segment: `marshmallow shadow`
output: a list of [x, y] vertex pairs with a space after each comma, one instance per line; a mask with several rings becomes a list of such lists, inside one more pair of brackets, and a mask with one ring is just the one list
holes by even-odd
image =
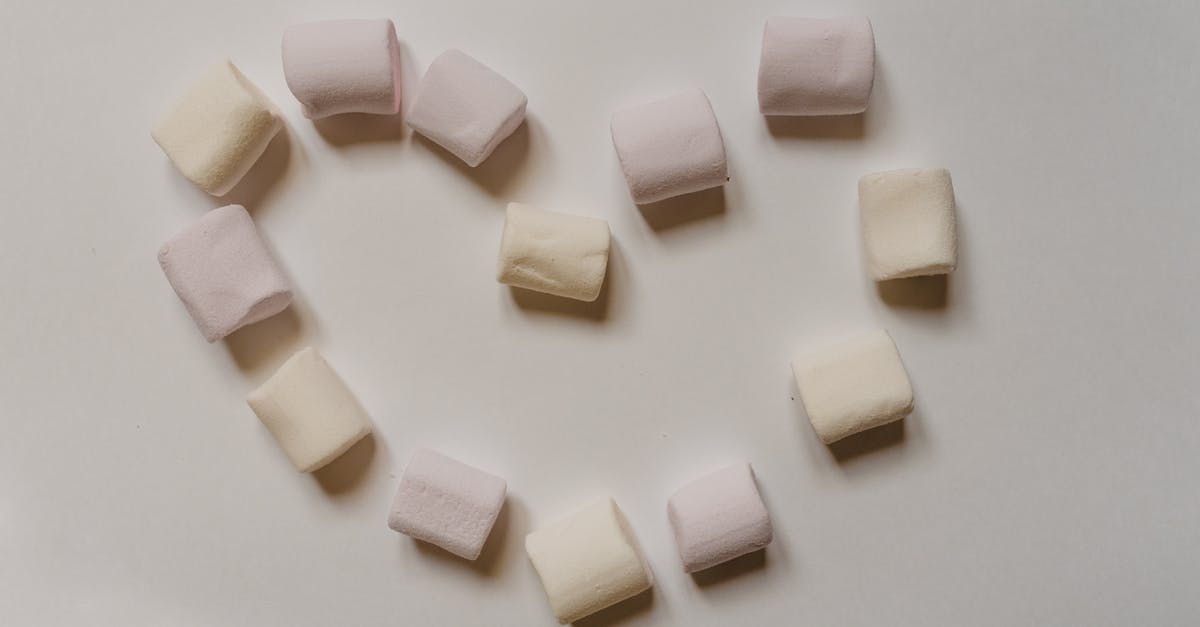
[[678, 196], [651, 203], [638, 205], [639, 210], [647, 224], [655, 231], [667, 230], [686, 223], [707, 219], [722, 217], [726, 211], [726, 202], [725, 185]]

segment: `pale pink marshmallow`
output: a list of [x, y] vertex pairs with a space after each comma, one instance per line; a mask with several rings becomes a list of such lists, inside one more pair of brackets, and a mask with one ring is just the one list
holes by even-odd
[[875, 44], [871, 23], [866, 17], [847, 17], [828, 19], [772, 17], [767, 20], [764, 32], [758, 79], [758, 94], [761, 113], [766, 115], [815, 116], [857, 114], [866, 110], [873, 85], [875, 68]]
[[388, 519], [388, 526], [396, 531], [438, 546], [465, 559], [474, 560], [479, 556], [506, 499], [506, 483], [503, 479], [428, 449], [420, 449], [414, 453], [403, 473]]
[[292, 302], [292, 292], [288, 280], [269, 251], [247, 211], [241, 205], [230, 205], [212, 210], [164, 244], [157, 255], [165, 275], [206, 339], [212, 343], [244, 326], [263, 320], [284, 310]]
[[527, 102], [525, 94], [510, 81], [473, 58], [458, 50], [451, 49], [437, 57], [424, 75], [407, 116], [408, 125], [473, 167], [483, 162], [503, 140], [510, 136], [524, 121]]
[[725, 149], [718, 123], [710, 103], [704, 92], [698, 89], [691, 89], [668, 98], [619, 111], [613, 115], [611, 123], [612, 138], [634, 202], [638, 204], [650, 203], [676, 196], [724, 185], [728, 179]]
[[668, 517], [674, 532], [684, 570], [689, 573], [703, 570], [763, 548], [772, 541], [773, 533], [770, 517], [757, 488], [753, 471], [749, 463], [740, 463], [712, 473], [694, 481], [674, 494], [668, 502]]
[[285, 31], [282, 42], [282, 59], [285, 78], [289, 88], [300, 103], [304, 116], [314, 119], [345, 113], [394, 114], [400, 110], [401, 92], [399, 49], [394, 25], [390, 19], [351, 19], [305, 23], [292, 26]]

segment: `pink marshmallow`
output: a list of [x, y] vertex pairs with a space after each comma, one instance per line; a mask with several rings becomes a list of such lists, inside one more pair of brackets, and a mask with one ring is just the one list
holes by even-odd
[[451, 49], [434, 59], [422, 80], [407, 116], [408, 125], [473, 167], [483, 162], [501, 142], [515, 131], [525, 119], [527, 98], [519, 88], [502, 76], [463, 52]]
[[668, 516], [674, 531], [684, 570], [690, 573], [708, 568], [763, 548], [771, 542], [773, 535], [770, 517], [757, 488], [753, 471], [749, 464], [741, 463], [723, 469], [705, 476], [687, 485], [670, 498], [668, 505]]
[[725, 150], [719, 126], [709, 100], [700, 89], [692, 89], [668, 98], [619, 111], [613, 115], [611, 123], [612, 138], [634, 202], [638, 204], [650, 203], [676, 196], [724, 185], [728, 180]]
[[226, 336], [244, 326], [263, 320], [284, 310], [292, 302], [292, 293], [287, 279], [260, 236], [248, 212], [241, 205], [229, 205], [211, 211], [163, 245], [158, 254], [159, 262], [167, 279], [208, 341], [213, 342]]
[[393, 530], [436, 545], [465, 559], [474, 560], [478, 557], [506, 498], [506, 484], [505, 480], [428, 449], [420, 449], [414, 453], [403, 473], [389, 516], [388, 525]]
[[768, 115], [813, 116], [856, 114], [866, 111], [874, 80], [875, 45], [871, 22], [866, 17], [849, 17], [826, 19], [772, 17], [767, 20], [764, 32], [758, 80], [758, 94], [761, 113]]
[[399, 111], [401, 100], [399, 49], [394, 25], [390, 19], [355, 19], [305, 23], [289, 27], [283, 35], [282, 54], [284, 74], [289, 88], [300, 103], [304, 116], [314, 119], [345, 113], [395, 114]]

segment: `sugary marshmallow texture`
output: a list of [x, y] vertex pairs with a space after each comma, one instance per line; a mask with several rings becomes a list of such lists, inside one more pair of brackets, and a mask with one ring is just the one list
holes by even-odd
[[388, 519], [389, 528], [437, 546], [466, 559], [476, 560], [507, 498], [505, 480], [431, 450], [421, 449], [414, 453], [403, 473]]
[[183, 175], [203, 190], [214, 195], [224, 195], [236, 185], [261, 155], [283, 124], [274, 104], [229, 61], [223, 61], [207, 70], [162, 117], [152, 131], [153, 138]]
[[954, 270], [957, 262], [957, 247], [955, 201], [950, 173], [945, 169], [907, 169], [869, 174], [861, 178], [859, 184], [860, 219], [868, 270], [871, 277], [878, 281], [926, 275], [946, 274]]
[[846, 17], [830, 19], [770, 17], [764, 31], [758, 81], [759, 110], [765, 115], [820, 116], [862, 113], [866, 110], [873, 85], [875, 68], [875, 44], [871, 23], [866, 17]]
[[692, 482], [675, 493], [668, 502], [668, 517], [674, 532], [684, 570], [689, 573], [703, 570], [765, 547], [772, 541], [773, 533], [770, 517], [758, 491], [753, 470], [749, 464], [741, 463], [716, 471]]
[[668, 98], [618, 111], [611, 119], [611, 133], [623, 172], [635, 204], [646, 204], [672, 197], [724, 185], [728, 179], [725, 148], [717, 120], [707, 96], [700, 89], [691, 89]]
[[408, 125], [473, 167], [483, 162], [505, 138], [509, 137], [525, 119], [527, 98], [519, 88], [502, 76], [473, 58], [458, 50], [450, 49], [435, 59], [421, 81], [407, 116]]
[[605, 278], [610, 246], [610, 232], [607, 222], [598, 219], [541, 210], [517, 203], [509, 203], [500, 246], [497, 281], [512, 286], [589, 302], [598, 298]]
[[396, 114], [401, 106], [401, 90], [399, 48], [394, 25], [390, 19], [350, 19], [305, 23], [292, 26], [285, 31], [282, 42], [282, 59], [285, 78], [289, 88], [300, 103], [304, 116], [314, 119], [345, 113]]
[[793, 363], [793, 371], [805, 410], [818, 436], [827, 444], [857, 433], [898, 420], [908, 415], [913, 410], [913, 390], [896, 346], [887, 331], [879, 330], [821, 350]]
[[339, 376], [316, 350], [310, 347], [299, 351], [283, 364], [275, 374], [249, 395], [248, 404], [274, 437], [296, 468], [302, 472], [311, 472], [319, 469], [338, 457], [371, 432], [369, 416]]
[[205, 338], [210, 342], [223, 338], [241, 327], [263, 320], [284, 310], [291, 303], [293, 295], [288, 281], [260, 236], [248, 212], [241, 205], [230, 205], [212, 210], [164, 244], [158, 254], [159, 263], [167, 279], [185, 306]]
[[592, 504], [564, 519], [529, 534], [526, 539], [526, 550], [542, 582], [554, 613], [561, 624], [570, 623], [643, 592], [653, 585], [652, 573], [624, 516], [613, 500], [605, 498]]

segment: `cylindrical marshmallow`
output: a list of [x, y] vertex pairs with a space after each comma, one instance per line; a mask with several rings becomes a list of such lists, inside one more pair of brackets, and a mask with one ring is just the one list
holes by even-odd
[[611, 134], [633, 201], [638, 204], [650, 203], [676, 196], [724, 185], [728, 181], [726, 155], [719, 125], [707, 96], [700, 89], [692, 89], [668, 98], [619, 111], [612, 116]]
[[304, 116], [314, 119], [345, 113], [396, 114], [401, 106], [401, 91], [399, 49], [394, 25], [390, 19], [351, 19], [305, 23], [292, 26], [285, 31], [282, 43], [282, 59], [285, 78], [289, 88], [300, 103]]
[[809, 116], [856, 114], [866, 110], [874, 81], [875, 45], [871, 22], [866, 17], [846, 17], [830, 19], [771, 17], [767, 21], [764, 31], [758, 81], [758, 94], [761, 113], [768, 115]]
[[861, 228], [869, 275], [876, 281], [949, 273], [955, 269], [957, 262], [956, 216], [954, 192], [949, 171], [941, 168], [895, 170], [864, 175], [859, 182], [859, 196]]
[[668, 518], [674, 532], [684, 571], [690, 573], [709, 568], [765, 547], [773, 540], [773, 530], [769, 514], [758, 491], [753, 470], [749, 463], [740, 463], [711, 473], [692, 482], [675, 493], [668, 502]]
[[507, 209], [498, 262], [498, 281], [512, 286], [589, 302], [596, 300], [604, 283], [610, 247], [610, 232], [607, 222], [598, 219], [541, 210], [517, 203], [510, 203]]

